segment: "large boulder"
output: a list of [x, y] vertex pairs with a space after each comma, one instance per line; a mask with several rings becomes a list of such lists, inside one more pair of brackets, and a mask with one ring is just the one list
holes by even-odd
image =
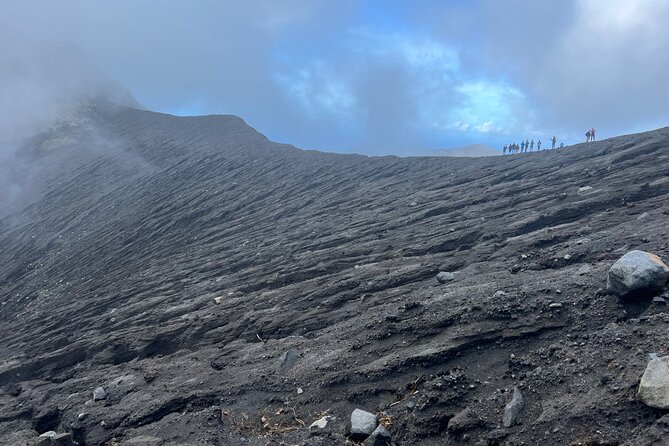
[[625, 298], [647, 295], [665, 287], [669, 281], [669, 267], [656, 255], [642, 251], [634, 250], [629, 252], [619, 259], [609, 270], [607, 285], [607, 289], [609, 293]]
[[640, 382], [637, 395], [639, 399], [647, 405], [655, 408], [664, 409], [669, 409], [669, 356], [659, 357], [654, 355], [648, 364]]

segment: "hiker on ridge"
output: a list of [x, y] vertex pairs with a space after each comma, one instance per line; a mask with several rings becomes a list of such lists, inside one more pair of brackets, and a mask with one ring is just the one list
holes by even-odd
[[586, 133], [586, 142], [590, 142], [592, 137], [592, 131], [590, 130], [589, 129]]
[[537, 150], [538, 152], [541, 151], [541, 146], [542, 144], [540, 139], [537, 143]]
[[535, 141], [533, 139], [530, 144], [530, 152], [533, 152], [534, 150]]
[[529, 140], [526, 140], [525, 145], [526, 149], [526, 153], [529, 150], [530, 142]]
[[556, 143], [557, 140], [555, 136], [553, 136], [551, 140], [552, 145], [552, 149], [555, 149]]
[[595, 141], [595, 129], [594, 127], [590, 129], [591, 137], [591, 141]]

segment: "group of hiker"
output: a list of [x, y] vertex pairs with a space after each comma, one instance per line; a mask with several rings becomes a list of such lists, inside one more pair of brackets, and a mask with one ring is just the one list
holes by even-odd
[[[535, 147], [535, 143], [534, 139], [530, 140], [523, 141], [519, 144], [515, 143], [504, 145], [503, 154], [512, 154], [521, 153], [534, 152]], [[551, 149], [556, 149], [557, 138], [554, 136], [548, 140], [551, 142]], [[542, 143], [540, 139], [536, 143], [536, 147], [537, 151], [542, 151]], [[564, 147], [564, 143], [560, 143], [560, 147]], [[545, 147], [544, 150], [548, 150]]]
[[[523, 141], [519, 144], [515, 143], [504, 145], [503, 150], [503, 154], [510, 154], [534, 152], [535, 146], [535, 140], [529, 140]], [[586, 133], [586, 142], [590, 142], [595, 141], [596, 129], [591, 127]], [[556, 149], [557, 138], [554, 136], [548, 140], [551, 142], [551, 149]], [[537, 152], [542, 150], [542, 143], [540, 139], [536, 143]], [[564, 143], [560, 143], [560, 148], [564, 148]], [[545, 151], [548, 148], [544, 148]]]
[[591, 128], [591, 129], [587, 131], [585, 135], [586, 137], [586, 142], [596, 141], [595, 140], [595, 128]]

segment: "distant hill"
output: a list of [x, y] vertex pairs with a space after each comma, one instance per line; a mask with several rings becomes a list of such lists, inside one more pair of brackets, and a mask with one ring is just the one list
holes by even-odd
[[466, 157], [474, 157], [491, 156], [500, 155], [501, 152], [488, 146], [480, 144], [473, 144], [465, 146], [441, 150], [436, 153], [437, 156]]

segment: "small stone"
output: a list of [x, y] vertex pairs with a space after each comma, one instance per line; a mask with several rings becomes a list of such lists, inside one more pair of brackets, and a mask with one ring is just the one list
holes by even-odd
[[79, 413], [77, 417], [78, 420], [83, 420], [89, 415], [86, 413]]
[[69, 433], [61, 433], [59, 434], [53, 431], [50, 431], [38, 436], [42, 439], [37, 443], [37, 446], [75, 446], [75, 444], [71, 434]]
[[289, 349], [281, 358], [281, 367], [285, 369], [291, 369], [298, 361], [302, 357], [299, 351], [295, 349]]
[[550, 305], [549, 303], [549, 308], [554, 309], [558, 309], [563, 307], [563, 304], [561, 303], [551, 303]]
[[481, 425], [483, 422], [479, 416], [475, 412], [468, 408], [466, 408], [451, 418], [447, 424], [447, 428], [448, 432], [455, 434], [470, 430], [476, 427]]
[[405, 407], [410, 410], [412, 410], [416, 407], [416, 403], [412, 401], [408, 401], [405, 403]]
[[586, 264], [582, 266], [581, 266], [577, 272], [578, 275], [584, 275], [590, 272], [591, 270], [591, 266], [587, 264]]
[[309, 430], [316, 429], [324, 429], [327, 425], [330, 418], [329, 416], [323, 416], [323, 417], [315, 421], [309, 426]]
[[98, 387], [94, 390], [93, 395], [93, 400], [95, 401], [102, 400], [106, 399], [107, 395], [106, 390], [102, 387]]
[[53, 431], [48, 431], [38, 436], [40, 437], [37, 438], [53, 438], [57, 436], [58, 435], [57, 432]]
[[303, 389], [301, 388], [297, 388], [297, 393], [298, 395], [303, 393]]
[[569, 260], [573, 257], [569, 254], [567, 254], [563, 256], [563, 259], [565, 260]]
[[436, 277], [439, 283], [444, 284], [454, 280], [455, 278], [455, 274], [451, 272], [445, 272], [443, 271], [438, 273]]
[[642, 251], [634, 250], [629, 252], [619, 259], [610, 269], [608, 274], [607, 291], [622, 298], [632, 298], [645, 295], [664, 288], [669, 280], [669, 267], [656, 255]]
[[640, 382], [637, 394], [638, 398], [645, 404], [651, 407], [662, 409], [669, 409], [669, 356], [659, 357], [653, 355], [646, 368]]
[[350, 437], [355, 441], [362, 441], [374, 432], [378, 424], [376, 415], [356, 408], [351, 415], [351, 422]]
[[391, 441], [391, 435], [385, 426], [379, 424], [372, 433], [363, 443], [364, 446], [388, 446]]
[[505, 406], [503, 418], [503, 423], [504, 427], [510, 427], [518, 423], [519, 418], [522, 411], [524, 407], [524, 399], [518, 387], [514, 387], [514, 391], [512, 400]]

